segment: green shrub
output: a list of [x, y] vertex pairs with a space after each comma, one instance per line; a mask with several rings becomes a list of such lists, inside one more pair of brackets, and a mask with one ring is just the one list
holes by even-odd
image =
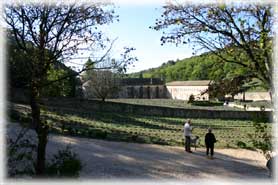
[[78, 129], [72, 128], [73, 127], [68, 127], [67, 129], [69, 134], [73, 136], [78, 134]]
[[235, 144], [240, 148], [246, 148], [247, 147], [246, 143], [242, 142], [243, 141], [239, 141]]
[[156, 137], [152, 137], [151, 139], [152, 143], [156, 144], [167, 145], [167, 142], [160, 138]]
[[188, 103], [193, 103], [195, 99], [194, 95], [192, 93], [189, 97], [189, 99]]
[[222, 102], [218, 102], [204, 101], [195, 101], [191, 104], [197, 106], [221, 106], [224, 104]]
[[91, 129], [90, 128], [87, 132], [87, 136], [89, 137], [93, 137], [93, 130]]
[[95, 137], [99, 139], [105, 139], [107, 136], [107, 132], [105, 131], [103, 131], [99, 130], [101, 131], [96, 131], [95, 133]]
[[59, 150], [57, 154], [56, 153], [50, 161], [52, 161], [51, 162], [47, 164], [46, 171], [47, 175], [51, 176], [70, 177], [78, 177], [79, 175], [80, 170], [82, 169], [82, 165], [76, 153], [72, 152], [69, 147], [68, 145], [65, 149]]
[[31, 138], [26, 138], [25, 135], [28, 130], [27, 128], [22, 128], [16, 137], [17, 138], [8, 138], [7, 141], [7, 168], [8, 176], [11, 177], [17, 177], [22, 175], [26, 175], [31, 176], [35, 174], [35, 168], [33, 158], [35, 155], [36, 149], [36, 145]]
[[80, 134], [83, 136], [86, 136], [84, 137], [88, 136], [87, 131], [86, 129], [82, 129]]
[[255, 130], [254, 134], [248, 134], [249, 138], [250, 138], [252, 143], [254, 147], [262, 151], [262, 152], [267, 159], [269, 158], [268, 153], [273, 150], [272, 141], [272, 136], [270, 131], [269, 133], [268, 123], [260, 123], [261, 119], [260, 121], [259, 119], [253, 123], [254, 128]]
[[134, 141], [137, 143], [151, 143], [151, 141], [149, 137], [143, 136], [137, 136], [136, 140]]
[[131, 138], [133, 142], [137, 142], [136, 141], [138, 137], [137, 135], [132, 135]]
[[21, 117], [21, 116], [20, 112], [13, 110], [9, 110], [9, 118], [14, 120], [19, 121]]

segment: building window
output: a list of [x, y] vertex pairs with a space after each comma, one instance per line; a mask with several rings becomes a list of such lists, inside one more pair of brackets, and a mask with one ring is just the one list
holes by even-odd
[[151, 98], [150, 93], [150, 87], [148, 85], [147, 90], [147, 98], [150, 99]]
[[159, 88], [160, 87], [156, 86], [156, 98], [159, 98]]
[[143, 88], [144, 87], [140, 86], [139, 91], [139, 98], [143, 98]]

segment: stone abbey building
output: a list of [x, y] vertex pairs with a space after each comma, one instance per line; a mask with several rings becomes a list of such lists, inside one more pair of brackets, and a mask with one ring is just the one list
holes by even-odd
[[[125, 78], [121, 80], [121, 86], [120, 91], [113, 96], [113, 98], [121, 98], [126, 99], [124, 98], [145, 99], [170, 99], [185, 100], [189, 100], [190, 95], [194, 95], [195, 100], [209, 100], [209, 93], [202, 93], [207, 90], [209, 85], [212, 82], [209, 80], [182, 81], [174, 81], [166, 83], [159, 78]], [[266, 100], [270, 101], [270, 97], [268, 92], [246, 92], [244, 95], [246, 100], [257, 101], [262, 100]], [[234, 97], [236, 99], [243, 99], [243, 94], [239, 94]], [[86, 89], [83, 88], [83, 93], [85, 96], [85, 98], [95, 98], [93, 97], [86, 97]]]
[[208, 87], [210, 81], [206, 80], [202, 81], [175, 81], [167, 83], [158, 78], [127, 78], [122, 80], [122, 88], [119, 94], [118, 98], [142, 98], [146, 99], [163, 98], [173, 99], [188, 100], [189, 96], [193, 94], [195, 98], [202, 100], [208, 100], [209, 97], [208, 94], [201, 95], [201, 93], [205, 91]]
[[147, 99], [162, 98], [166, 98], [165, 86], [164, 81], [158, 78], [126, 78], [122, 80], [122, 87], [120, 92], [119, 93], [119, 98], [142, 98]]

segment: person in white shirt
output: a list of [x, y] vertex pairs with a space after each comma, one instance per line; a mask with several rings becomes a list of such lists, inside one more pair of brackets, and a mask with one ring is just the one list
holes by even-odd
[[192, 130], [191, 121], [189, 118], [186, 123], [184, 125], [184, 129], [185, 145], [185, 151], [191, 153], [192, 153], [191, 148], [190, 150], [191, 140], [191, 132]]

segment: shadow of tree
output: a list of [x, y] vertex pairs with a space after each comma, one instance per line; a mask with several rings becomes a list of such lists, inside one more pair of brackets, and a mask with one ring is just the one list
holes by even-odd
[[[50, 134], [47, 149], [47, 154], [50, 155], [69, 144], [78, 155], [84, 165], [80, 178], [105, 179], [152, 179], [156, 179], [195, 180], [206, 180], [210, 178], [216, 179], [249, 180], [259, 180], [270, 181], [265, 166], [255, 165], [253, 158], [237, 158], [231, 155], [224, 154], [215, 150], [215, 160], [207, 159], [203, 148], [191, 154], [185, 153], [182, 147], [176, 147], [153, 145], [139, 144], [119, 142], [115, 142], [84, 138], [61, 136], [54, 134]], [[20, 130], [19, 124], [15, 124], [18, 129], [13, 125], [9, 125], [8, 130], [15, 131]], [[35, 132], [30, 129], [28, 137], [32, 137], [36, 138]]]
[[[267, 171], [265, 167], [253, 165], [251, 160], [244, 159], [240, 160], [232, 156], [215, 152], [215, 159], [211, 160], [207, 159], [204, 151], [197, 151], [192, 154], [184, 153], [183, 149], [179, 147], [160, 146], [140, 144], [128, 144], [113, 142], [107, 142], [103, 141], [78, 139], [78, 141], [72, 145], [76, 152], [79, 152], [83, 159], [87, 159], [86, 164], [88, 164], [83, 175], [90, 178], [92, 173], [94, 178], [103, 178], [107, 176], [113, 178], [129, 178], [133, 179], [140, 178], [146, 179], [150, 178], [159, 179], [183, 179], [202, 178], [206, 179], [210, 176], [215, 178], [224, 179], [229, 178], [238, 179], [261, 179], [265, 180], [269, 179], [267, 175]], [[103, 170], [103, 174], [98, 172]], [[84, 146], [88, 146], [85, 149]]]

